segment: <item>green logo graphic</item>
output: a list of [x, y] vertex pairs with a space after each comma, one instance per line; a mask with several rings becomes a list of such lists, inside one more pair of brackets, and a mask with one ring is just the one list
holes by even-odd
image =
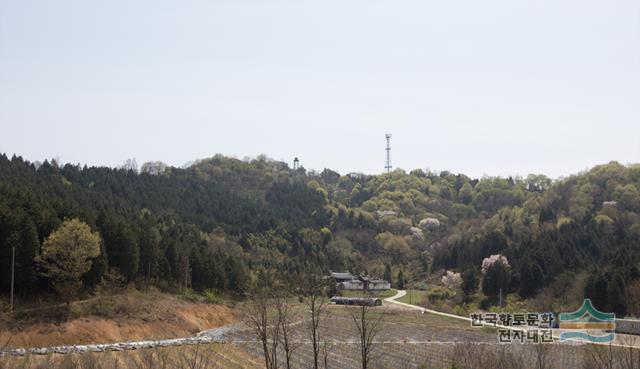
[[605, 343], [612, 342], [615, 337], [615, 328], [616, 326], [614, 313], [605, 313], [598, 310], [594, 307], [590, 299], [585, 299], [581, 307], [576, 311], [569, 313], [561, 313], [559, 317], [559, 328], [567, 331], [560, 334], [560, 341], [574, 340], [598, 343]]

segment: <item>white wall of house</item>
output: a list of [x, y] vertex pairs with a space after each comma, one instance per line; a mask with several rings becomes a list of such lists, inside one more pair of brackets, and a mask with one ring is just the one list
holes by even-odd
[[387, 290], [391, 288], [390, 283], [388, 282], [370, 282], [369, 285], [369, 289], [372, 290]]
[[353, 281], [348, 281], [342, 282], [342, 286], [343, 285], [345, 289], [350, 290], [363, 290], [364, 288], [364, 286], [362, 282], [357, 280], [351, 280]]
[[[358, 280], [353, 280], [349, 281], [342, 282], [343, 287], [347, 290], [364, 290], [364, 283]], [[368, 287], [369, 285], [369, 290], [387, 290], [391, 288], [390, 283], [385, 281], [383, 282], [369, 282]]]

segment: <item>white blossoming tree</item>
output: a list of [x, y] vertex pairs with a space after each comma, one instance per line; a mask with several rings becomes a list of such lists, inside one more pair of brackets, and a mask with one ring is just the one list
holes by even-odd
[[450, 271], [446, 271], [441, 280], [444, 286], [453, 290], [458, 290], [461, 288], [462, 282], [461, 274]]

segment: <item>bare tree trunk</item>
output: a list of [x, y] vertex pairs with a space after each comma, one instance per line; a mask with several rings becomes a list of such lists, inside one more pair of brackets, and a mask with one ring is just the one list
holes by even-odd
[[542, 343], [538, 343], [534, 346], [536, 357], [536, 369], [550, 369], [551, 365], [550, 360], [552, 345]]
[[368, 369], [374, 346], [374, 340], [380, 330], [380, 324], [382, 321], [385, 314], [381, 311], [379, 317], [372, 316], [372, 312], [373, 306], [363, 303], [363, 305], [356, 307], [347, 307], [349, 310], [353, 321], [358, 331], [360, 344], [361, 366], [362, 369]]
[[269, 289], [263, 288], [251, 295], [250, 301], [244, 315], [243, 319], [246, 325], [252, 329], [256, 337], [261, 343], [263, 351], [266, 369], [277, 369], [277, 349], [280, 338], [281, 321], [277, 320], [272, 323], [269, 318], [269, 311], [276, 304], [276, 300]]
[[290, 296], [287, 294], [279, 294], [277, 304], [278, 319], [280, 326], [280, 332], [281, 342], [285, 356], [286, 369], [291, 369], [291, 360], [293, 352], [296, 347], [292, 339], [293, 332], [292, 325], [292, 317], [291, 308], [287, 299]]
[[329, 345], [326, 339], [323, 342], [323, 359], [324, 369], [328, 369], [328, 355], [331, 349], [328, 345]]
[[589, 359], [589, 364], [599, 369], [614, 369], [614, 357], [613, 346], [610, 344], [606, 346], [593, 344], [589, 344], [586, 348], [587, 352], [587, 359]]
[[633, 347], [635, 342], [635, 337], [624, 336], [622, 335], [618, 335], [620, 338], [620, 343], [629, 346], [625, 349], [620, 348], [615, 355], [620, 357], [620, 365], [621, 369], [640, 369], [640, 349]]
[[319, 369], [320, 339], [320, 332], [319, 327], [320, 321], [328, 305], [328, 300], [325, 299], [326, 285], [325, 281], [312, 275], [308, 277], [302, 293], [303, 301], [309, 311], [310, 315], [309, 331], [311, 338], [313, 353], [313, 369]]
[[13, 311], [14, 305], [14, 294], [15, 274], [15, 247], [16, 246], [12, 247], [11, 276], [10, 297], [10, 310]]

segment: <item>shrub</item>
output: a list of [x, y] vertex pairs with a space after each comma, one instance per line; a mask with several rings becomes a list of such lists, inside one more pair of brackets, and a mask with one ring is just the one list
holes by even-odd
[[434, 287], [428, 291], [427, 295], [430, 301], [441, 300], [446, 300], [452, 298], [456, 295], [454, 291], [448, 288], [439, 286]]
[[205, 290], [203, 294], [205, 302], [209, 303], [210, 304], [221, 304], [223, 301], [219, 295], [213, 290]]

